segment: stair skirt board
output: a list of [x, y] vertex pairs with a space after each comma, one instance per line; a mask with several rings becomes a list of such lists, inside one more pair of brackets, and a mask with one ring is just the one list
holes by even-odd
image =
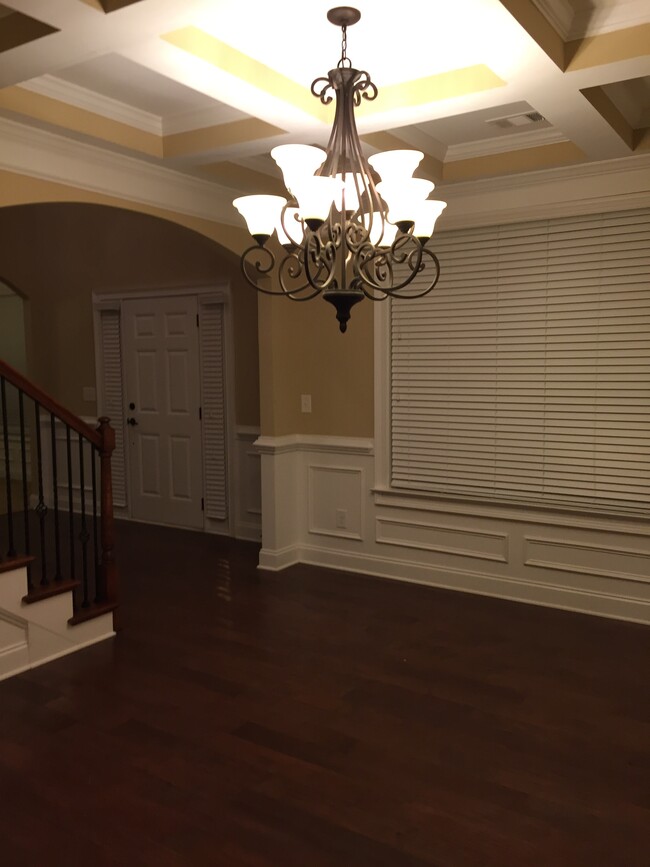
[[67, 622], [73, 613], [71, 591], [29, 604], [23, 602], [27, 579], [25, 567], [0, 574], [0, 680], [53, 660], [114, 636], [112, 613], [107, 613], [73, 626]]

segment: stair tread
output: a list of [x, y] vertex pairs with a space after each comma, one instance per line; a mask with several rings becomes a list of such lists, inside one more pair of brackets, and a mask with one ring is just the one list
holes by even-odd
[[0, 560], [0, 573], [14, 570], [20, 568], [25, 567], [36, 559], [32, 556], [17, 556], [9, 559]]
[[67, 621], [71, 625], [76, 625], [114, 611], [118, 608], [118, 603], [112, 602], [106, 602], [104, 603], [95, 603], [85, 608], [81, 608]]
[[75, 588], [79, 586], [81, 582], [77, 580], [64, 580], [60, 581], [53, 581], [46, 585], [37, 585], [23, 597], [23, 603], [30, 604], [64, 593], [74, 591]]

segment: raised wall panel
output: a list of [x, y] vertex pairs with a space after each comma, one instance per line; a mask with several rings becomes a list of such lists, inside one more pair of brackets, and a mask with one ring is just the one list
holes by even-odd
[[[349, 539], [362, 539], [363, 518], [362, 509], [363, 495], [363, 472], [361, 468], [310, 464], [308, 485], [309, 533], [326, 535]], [[345, 527], [337, 526], [337, 515], [341, 510], [345, 512]]]
[[[624, 581], [639, 582], [650, 586], [650, 551], [632, 547], [607, 544], [600, 544], [552, 538], [527, 536], [525, 540], [524, 561], [526, 566], [544, 569], [579, 573]], [[642, 539], [637, 541], [642, 544]]]
[[411, 520], [388, 517], [376, 517], [376, 542], [384, 544], [389, 544], [426, 551], [508, 563], [508, 533], [491, 533], [438, 523], [431, 523], [421, 520]]

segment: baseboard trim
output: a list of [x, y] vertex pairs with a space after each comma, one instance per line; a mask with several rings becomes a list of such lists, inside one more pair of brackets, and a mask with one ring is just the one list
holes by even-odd
[[58, 659], [84, 649], [107, 639], [115, 637], [116, 633], [112, 631], [79, 644], [72, 644], [64, 649], [50, 656], [24, 664], [8, 672], [0, 674], [0, 681], [13, 677], [24, 672], [41, 666], [57, 660]]
[[280, 571], [302, 561], [307, 562], [300, 556], [302, 549], [296, 546], [288, 546], [284, 548], [274, 551], [262, 548], [259, 555], [258, 569], [271, 571]]
[[260, 554], [259, 568], [277, 571], [299, 562], [367, 575], [497, 598], [512, 601], [643, 624], [650, 625], [650, 604], [640, 599], [584, 591], [550, 585], [525, 579], [515, 579], [479, 572], [438, 568], [433, 565], [340, 551], [314, 546], [292, 546], [276, 552], [263, 550]]

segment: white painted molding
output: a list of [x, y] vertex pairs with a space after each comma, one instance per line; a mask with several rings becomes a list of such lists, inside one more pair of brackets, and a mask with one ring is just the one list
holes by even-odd
[[232, 189], [185, 174], [144, 159], [139, 159], [4, 118], [0, 118], [0, 169], [67, 185], [149, 206], [225, 224], [238, 225], [232, 206]]
[[259, 426], [254, 426], [238, 425], [235, 427], [235, 431], [237, 438], [241, 439], [245, 439], [258, 438], [260, 435], [260, 430]]
[[321, 452], [373, 455], [374, 443], [373, 439], [293, 434], [278, 437], [260, 436], [255, 443], [256, 449], [262, 454], [278, 454], [294, 452]]
[[650, 536], [650, 524], [636, 518], [624, 519], [611, 518], [607, 516], [595, 516], [550, 509], [534, 509], [529, 507], [474, 501], [460, 501], [427, 494], [413, 494], [387, 489], [380, 489], [376, 487], [373, 492], [375, 505], [402, 509], [476, 517], [561, 527], [568, 527], [644, 537]]
[[164, 135], [171, 135], [218, 125], [249, 117], [244, 113], [224, 104], [219, 104], [200, 108], [162, 118], [162, 130]]
[[536, 130], [529, 130], [486, 139], [449, 146], [446, 153], [445, 162], [450, 162], [495, 154], [565, 142], [570, 140], [557, 129], [549, 128], [544, 128]]
[[51, 98], [157, 136], [163, 136], [163, 122], [160, 116], [147, 112], [59, 78], [53, 75], [47, 74], [23, 83], [19, 87], [40, 95]]
[[438, 186], [438, 192], [449, 204], [439, 223], [440, 231], [593, 213], [602, 213], [650, 206], [650, 153], [626, 158], [530, 172], [505, 177], [482, 179]]
[[575, 11], [569, 0], [532, 0], [539, 10], [564, 41], [568, 41], [601, 34], [636, 26], [650, 21], [650, 7], [646, 0], [618, 0], [618, 2], [598, 5], [594, 4], [585, 4], [583, 10]]
[[[431, 564], [309, 545], [300, 545], [290, 550], [294, 559], [289, 565], [298, 562], [378, 577], [425, 585], [581, 613], [650, 625], [650, 603], [633, 596], [615, 595], [586, 591], [501, 575], [446, 566], [442, 568]], [[275, 570], [284, 568], [279, 557], [276, 565], [263, 565], [260, 557], [260, 567]], [[273, 563], [273, 556], [267, 555], [269, 562]]]

